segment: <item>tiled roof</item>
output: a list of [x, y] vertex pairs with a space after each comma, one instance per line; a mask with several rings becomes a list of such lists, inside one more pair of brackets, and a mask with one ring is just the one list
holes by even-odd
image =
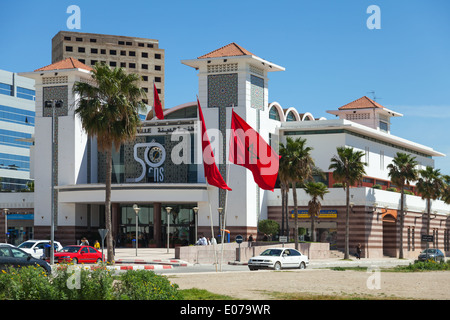
[[358, 109], [375, 108], [380, 108], [384, 109], [384, 106], [383, 106], [376, 102], [366, 96], [364, 96], [360, 98], [343, 106], [338, 108], [340, 110]]
[[48, 71], [52, 70], [73, 69], [78, 68], [80, 69], [84, 69], [89, 71], [93, 69], [92, 68], [88, 66], [74, 58], [70, 57], [63, 60], [54, 63], [43, 67], [36, 70], [34, 71]]
[[233, 42], [225, 46], [215, 50], [202, 56], [198, 57], [198, 59], [213, 58], [223, 57], [238, 56], [253, 55], [252, 53]]

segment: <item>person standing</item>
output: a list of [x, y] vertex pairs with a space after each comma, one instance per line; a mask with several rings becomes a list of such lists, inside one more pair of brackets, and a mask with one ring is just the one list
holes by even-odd
[[251, 247], [252, 247], [253, 238], [252, 234], [251, 234], [248, 239], [248, 246]]
[[357, 259], [360, 259], [361, 258], [362, 248], [360, 243], [358, 243], [358, 245], [356, 247], [356, 255]]

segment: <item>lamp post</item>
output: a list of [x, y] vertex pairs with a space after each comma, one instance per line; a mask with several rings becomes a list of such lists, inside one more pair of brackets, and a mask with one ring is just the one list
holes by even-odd
[[194, 216], [195, 220], [195, 237], [194, 241], [197, 241], [198, 237], [198, 212], [199, 208], [198, 207], [194, 207], [193, 209], [195, 217]]
[[166, 207], [165, 210], [166, 208], [167, 216], [167, 253], [169, 253], [170, 238], [169, 234], [170, 224], [170, 213], [172, 209], [171, 207]]
[[224, 229], [223, 226], [223, 217], [222, 215], [223, 209], [224, 208], [220, 207], [216, 210], [218, 210], [219, 218], [219, 235], [221, 236], [221, 240], [223, 244], [224, 243], [222, 231]]
[[9, 209], [5, 208], [3, 210], [5, 217], [5, 242], [8, 243], [8, 233], [7, 218], [8, 213]]
[[51, 241], [50, 260], [50, 264], [54, 264], [54, 244], [55, 222], [55, 213], [54, 198], [55, 172], [54, 159], [55, 143], [56, 145], [55, 139], [54, 120], [56, 115], [55, 112], [55, 108], [60, 108], [64, 105], [62, 100], [49, 100], [44, 102], [44, 106], [48, 108], [51, 107], [52, 109], [52, 124], [51, 128], [52, 132], [51, 157]]
[[139, 213], [141, 209], [142, 208], [139, 208], [137, 204], [134, 204], [133, 207], [134, 210], [136, 215], [136, 246], [136, 257], [138, 254], [138, 223]]

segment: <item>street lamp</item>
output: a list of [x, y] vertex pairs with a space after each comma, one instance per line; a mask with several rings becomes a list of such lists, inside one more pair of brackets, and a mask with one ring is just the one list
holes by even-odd
[[223, 217], [222, 215], [223, 209], [224, 208], [220, 207], [216, 210], [218, 210], [219, 218], [219, 234], [221, 238], [222, 244], [223, 242], [222, 228], [223, 229], [224, 229], [223, 226]]
[[5, 208], [3, 210], [5, 217], [5, 242], [8, 243], [8, 232], [7, 221], [7, 217], [9, 209]]
[[139, 208], [137, 204], [134, 204], [133, 207], [134, 210], [136, 215], [136, 246], [136, 257], [138, 254], [138, 223], [139, 213], [141, 209], [142, 208]]
[[60, 108], [64, 105], [62, 100], [48, 100], [43, 104], [47, 108], [52, 108], [52, 127], [51, 125], [52, 133], [52, 139], [51, 168], [51, 174], [52, 172], [51, 181], [51, 241], [50, 260], [50, 264], [54, 264], [54, 244], [55, 222], [55, 215], [54, 198], [55, 172], [54, 159], [55, 143], [56, 145], [55, 138], [55, 134], [54, 130], [55, 126], [54, 124], [55, 114], [55, 108]]
[[171, 207], [166, 207], [165, 210], [166, 208], [167, 216], [167, 253], [169, 253], [169, 244], [170, 238], [169, 234], [170, 224], [170, 213], [172, 209]]
[[195, 216], [195, 239], [193, 240], [197, 241], [198, 237], [198, 213], [199, 209], [198, 207], [194, 207], [193, 209]]

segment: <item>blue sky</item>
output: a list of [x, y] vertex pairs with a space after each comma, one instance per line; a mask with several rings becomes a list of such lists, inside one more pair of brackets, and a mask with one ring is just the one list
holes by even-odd
[[[300, 112], [310, 112], [315, 116], [333, 117], [324, 111], [334, 109], [365, 95], [371, 97], [374, 90], [378, 102], [391, 109], [403, 113], [405, 117], [392, 120], [392, 134], [429, 146], [449, 156], [436, 159], [436, 165], [443, 173], [450, 174], [450, 144], [448, 124], [450, 120], [450, 0], [340, 0], [253, 1], [249, 0], [211, 1], [144, 1], [66, 0], [14, 1], [0, 0], [0, 69], [16, 72], [22, 72], [34, 70], [51, 62], [51, 38], [61, 30], [68, 30], [66, 23], [70, 15], [66, 11], [70, 5], [78, 5], [81, 10], [81, 29], [74, 31], [122, 35], [158, 39], [161, 48], [165, 49], [165, 105], [169, 107], [195, 100], [198, 88], [198, 79], [195, 70], [180, 63], [180, 60], [195, 58], [234, 41], [256, 55], [286, 68], [285, 72], [276, 72], [270, 75], [269, 90], [269, 102], [278, 101], [284, 108], [293, 107]], [[371, 14], [366, 12], [370, 4], [380, 7], [381, 29], [368, 29], [366, 23]]]

